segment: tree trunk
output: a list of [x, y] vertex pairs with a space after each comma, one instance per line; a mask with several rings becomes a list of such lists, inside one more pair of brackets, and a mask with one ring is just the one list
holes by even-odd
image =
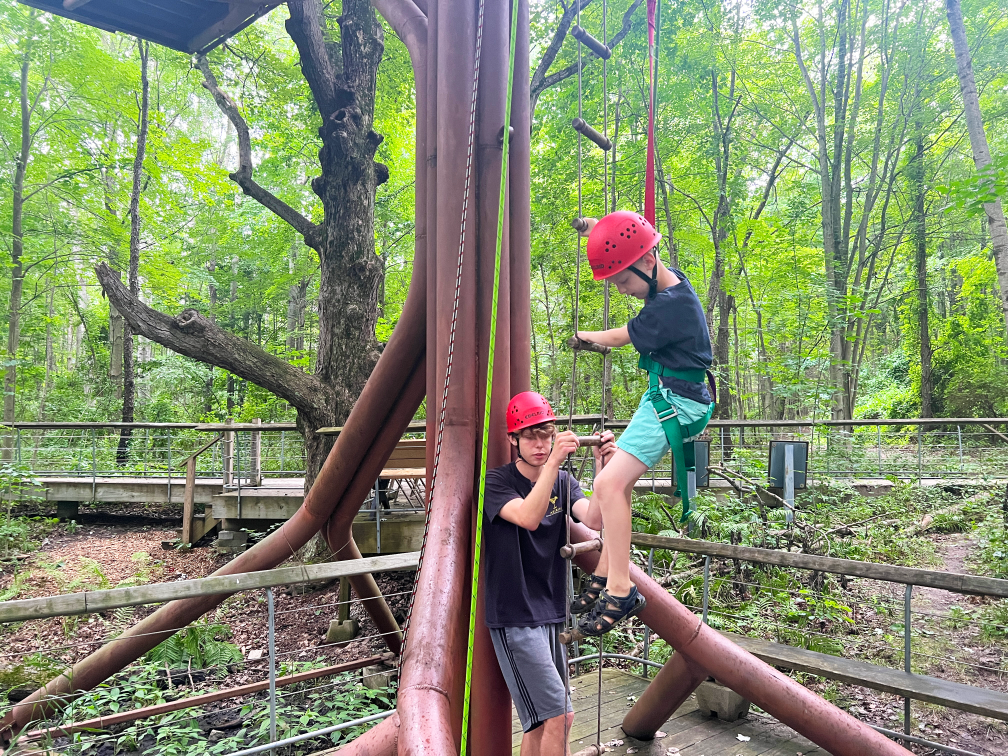
[[[960, 0], [946, 0], [947, 15], [954, 47], [959, 81], [964, 104], [965, 115], [974, 161], [978, 170], [983, 168], [991, 162], [990, 152], [984, 128], [970, 52], [964, 29]], [[997, 270], [1003, 314], [1008, 328], [1008, 229], [1000, 200], [984, 205], [993, 254]]]
[[[31, 114], [28, 95], [28, 81], [31, 59], [32, 35], [28, 34], [20, 72], [21, 141], [12, 190], [11, 286], [8, 310], [7, 358], [4, 376], [4, 402], [3, 419], [6, 424], [16, 421], [15, 408], [17, 369], [17, 357], [20, 335], [20, 310], [23, 286], [23, 216], [25, 175], [32, 141], [30, 128]], [[6, 433], [3, 448], [3, 460], [10, 461], [13, 455], [12, 435]]]
[[[129, 210], [130, 222], [130, 235], [128, 277], [129, 290], [133, 297], [139, 297], [139, 275], [140, 229], [141, 223], [139, 205], [148, 127], [149, 95], [148, 67], [149, 43], [137, 39], [141, 66], [141, 96], [138, 120], [137, 145], [133, 168], [133, 179]], [[129, 324], [123, 324], [123, 398], [122, 423], [133, 423], [135, 415], [135, 362], [133, 333]], [[122, 427], [117, 452], [117, 465], [124, 466], [129, 462], [129, 443], [132, 432], [132, 427]]]
[[925, 199], [926, 193], [923, 134], [919, 122], [914, 135], [914, 151], [908, 167], [908, 175], [913, 203], [911, 211], [911, 235], [915, 256], [917, 299], [917, 320], [919, 337], [921, 377], [920, 384], [921, 417], [928, 418], [933, 416], [932, 404], [933, 384], [931, 367], [932, 353], [929, 329], [929, 304], [927, 270], [927, 249]]
[[45, 342], [45, 372], [39, 405], [39, 421], [45, 421], [48, 396], [52, 388], [53, 378], [55, 371], [55, 356], [53, 331], [55, 287], [51, 287], [47, 293], [47, 312]]
[[[220, 87], [205, 58], [196, 59], [206, 87], [237, 132], [239, 164], [230, 177], [248, 195], [291, 225], [319, 255], [318, 341], [314, 377], [224, 329], [190, 309], [173, 318], [148, 308], [116, 281], [106, 266], [99, 266], [98, 276], [107, 294], [136, 333], [197, 360], [220, 367], [245, 380], [252, 381], [289, 402], [298, 411], [297, 423], [305, 438], [306, 492], [310, 489], [332, 445], [332, 438], [316, 435], [317, 428], [343, 424], [379, 356], [375, 334], [378, 293], [382, 276], [380, 260], [375, 253], [373, 216], [375, 189], [388, 178], [388, 169], [373, 159], [382, 138], [372, 129], [377, 70], [383, 51], [383, 30], [367, 0], [343, 0], [341, 14], [317, 0], [290, 0], [286, 28], [299, 50], [302, 71], [322, 118], [320, 161], [321, 174], [312, 181], [312, 188], [323, 204], [323, 222], [316, 225], [254, 180], [250, 131], [236, 103]], [[326, 22], [333, 16], [339, 32]]]

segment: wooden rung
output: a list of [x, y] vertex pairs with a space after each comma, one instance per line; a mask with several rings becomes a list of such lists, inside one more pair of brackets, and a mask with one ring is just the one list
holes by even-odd
[[607, 354], [611, 352], [611, 348], [589, 341], [583, 340], [576, 336], [572, 336], [568, 338], [566, 343], [568, 347], [577, 351], [590, 351], [602, 354]]
[[590, 49], [599, 57], [604, 60], [608, 60], [612, 53], [610, 48], [601, 41], [594, 37], [578, 25], [574, 25], [570, 32], [573, 37]]
[[593, 551], [600, 551], [602, 548], [602, 538], [596, 538], [589, 541], [561, 546], [560, 553], [563, 559], [570, 559], [581, 554]]
[[575, 627], [568, 631], [562, 631], [560, 634], [560, 640], [563, 645], [568, 645], [573, 642], [581, 642], [585, 640], [585, 636]]
[[608, 151], [612, 149], [612, 142], [605, 136], [589, 125], [581, 118], [575, 118], [572, 122], [573, 128], [602, 149]]
[[577, 439], [579, 446], [584, 447], [594, 447], [601, 446], [601, 438], [597, 435], [593, 435], [591, 436], [578, 436]]
[[588, 224], [586, 218], [577, 217], [572, 220], [571, 225], [579, 234], [583, 234], [584, 232], [588, 230]]

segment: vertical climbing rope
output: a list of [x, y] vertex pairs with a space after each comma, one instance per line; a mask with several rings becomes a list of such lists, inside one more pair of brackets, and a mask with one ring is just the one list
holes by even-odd
[[[505, 104], [498, 215], [496, 233], [494, 275], [488, 351], [478, 502], [475, 517], [475, 534], [467, 649], [467, 660], [464, 693], [460, 756], [466, 756], [470, 701], [473, 653], [481, 554], [481, 548], [490, 423], [495, 355], [505, 202], [508, 174], [509, 146], [508, 129], [511, 118], [512, 94], [519, 3], [515, 0], [512, 3], [508, 72]], [[482, 0], [480, 4], [482, 14]]]

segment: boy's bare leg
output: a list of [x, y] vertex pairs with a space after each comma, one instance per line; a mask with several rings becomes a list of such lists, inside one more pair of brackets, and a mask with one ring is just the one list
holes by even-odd
[[543, 753], [542, 748], [542, 744], [545, 728], [545, 724], [523, 735], [520, 752], [520, 756], [539, 756]]
[[631, 497], [633, 485], [647, 469], [645, 464], [622, 449], [618, 449], [596, 478], [592, 497], [599, 505], [605, 530], [605, 542], [595, 574], [607, 576], [607, 591], [614, 596], [627, 596], [632, 587], [629, 575], [629, 557], [631, 528]]
[[521, 756], [553, 756], [559, 754], [570, 756], [569, 743], [565, 743], [565, 739], [570, 731], [574, 720], [574, 712], [568, 712], [566, 716], [558, 716], [549, 719], [541, 726], [523, 736], [520, 752]]
[[569, 742], [564, 742], [572, 725], [574, 716], [571, 711], [565, 716], [558, 716], [547, 720], [542, 728], [543, 734], [540, 747], [542, 756], [550, 756], [557, 754], [570, 755]]

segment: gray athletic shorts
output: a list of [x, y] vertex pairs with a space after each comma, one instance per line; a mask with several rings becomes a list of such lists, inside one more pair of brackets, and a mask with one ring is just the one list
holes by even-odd
[[543, 724], [547, 720], [573, 711], [570, 699], [566, 691], [567, 664], [566, 659], [566, 647], [560, 642], [559, 635], [563, 628], [561, 623], [532, 627], [510, 627], [489, 629], [499, 664], [517, 710], [524, 732], [528, 732]]

